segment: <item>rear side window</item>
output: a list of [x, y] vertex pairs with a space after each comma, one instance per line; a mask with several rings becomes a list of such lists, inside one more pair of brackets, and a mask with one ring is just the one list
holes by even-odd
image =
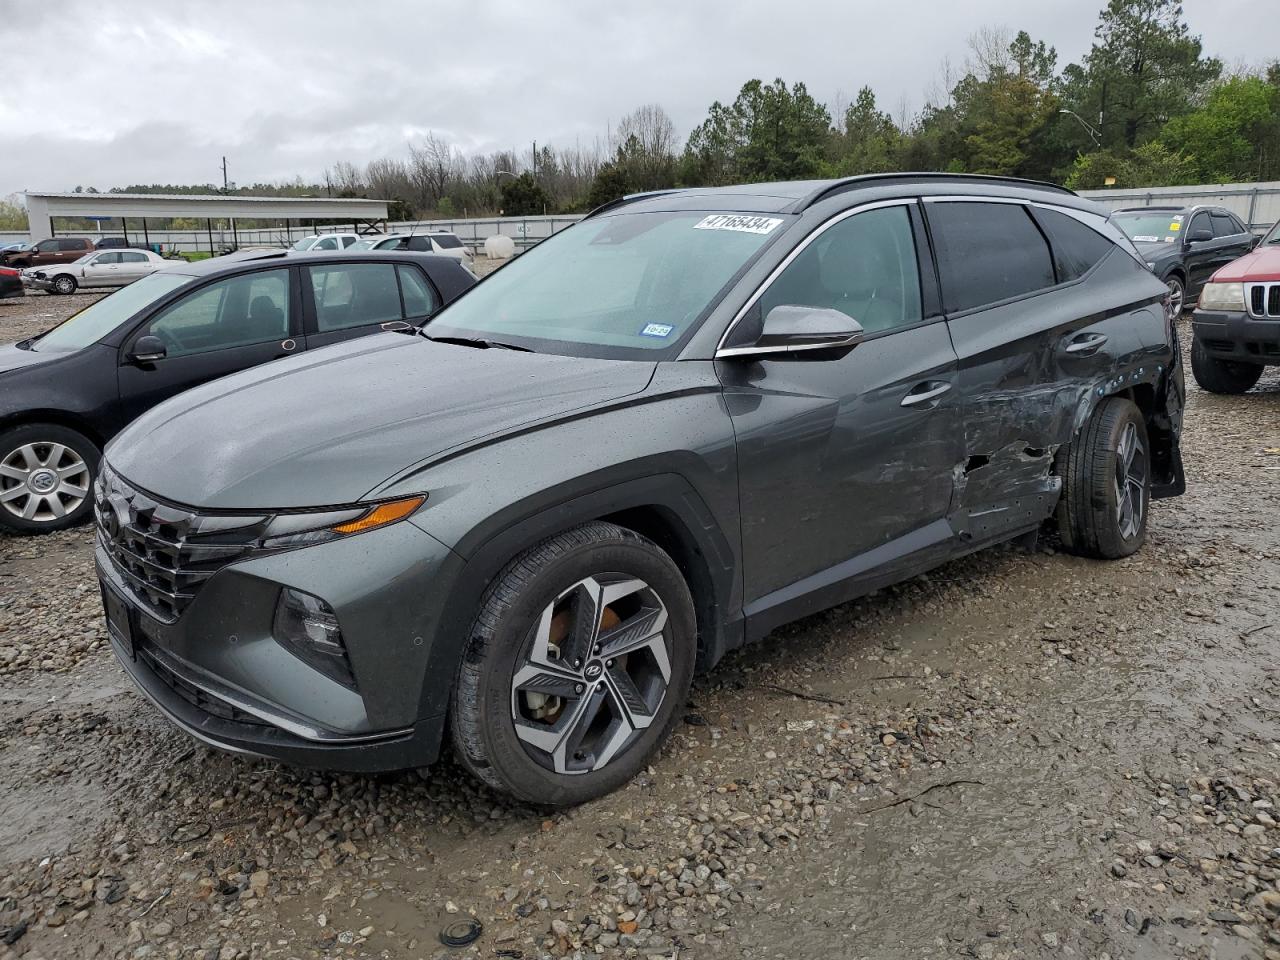
[[936, 248], [944, 302], [948, 312], [958, 312], [1020, 296], [1054, 286], [1055, 276], [1048, 244], [1023, 205], [979, 202], [938, 202], [927, 204], [928, 217]]
[[312, 249], [317, 250], [334, 250], [338, 249], [338, 243], [336, 238], [332, 237], [327, 237], [318, 241]]
[[455, 249], [463, 247], [463, 243], [456, 235], [450, 234], [432, 234], [431, 239], [435, 241], [436, 245], [445, 249]]
[[145, 262], [149, 259], [146, 255], [140, 252], [123, 252], [119, 255], [122, 262]]
[[358, 238], [354, 236], [343, 236], [342, 241], [343, 247], [346, 248], [351, 246], [356, 243]]
[[1215, 214], [1211, 215], [1213, 227], [1213, 231], [1215, 238], [1233, 236], [1241, 232], [1233, 221], [1231, 217], [1225, 214]]
[[430, 316], [436, 310], [436, 299], [433, 291], [417, 269], [402, 265], [397, 267], [403, 300], [405, 316], [411, 318], [422, 318]]
[[382, 263], [349, 263], [312, 267], [309, 271], [319, 332], [338, 330], [401, 319], [401, 303], [394, 265]]
[[1078, 279], [1104, 258], [1113, 248], [1111, 241], [1073, 217], [1056, 211], [1032, 207], [1031, 213], [1049, 238], [1057, 271], [1058, 282], [1062, 283]]
[[63, 251], [81, 251], [91, 249], [92, 245], [88, 240], [80, 239], [63, 239], [58, 242], [58, 248]]

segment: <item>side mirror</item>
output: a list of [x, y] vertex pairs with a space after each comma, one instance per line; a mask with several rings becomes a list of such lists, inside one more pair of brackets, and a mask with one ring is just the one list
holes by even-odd
[[760, 336], [754, 344], [722, 349], [717, 352], [717, 358], [754, 357], [822, 351], [846, 351], [856, 346], [864, 337], [864, 329], [855, 319], [835, 309], [789, 305], [780, 305], [771, 309], [764, 319]]
[[1208, 241], [1213, 239], [1213, 234], [1211, 230], [1202, 228], [1191, 232], [1187, 238], [1187, 243], [1194, 243]]
[[135, 363], [150, 363], [165, 358], [167, 354], [167, 349], [164, 343], [160, 338], [153, 335], [144, 335], [135, 342], [128, 359]]

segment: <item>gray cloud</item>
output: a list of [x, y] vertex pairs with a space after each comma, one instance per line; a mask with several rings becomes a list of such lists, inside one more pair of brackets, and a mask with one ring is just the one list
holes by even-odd
[[[803, 80], [815, 96], [828, 102], [871, 84], [886, 110], [916, 109], [939, 78], [941, 62], [963, 63], [968, 35], [984, 25], [1023, 29], [1057, 47], [1062, 65], [1087, 51], [1102, 0], [1062, 0], [1029, 4], [1015, 0], [901, 0], [817, 0], [794, 2], [655, 0], [625, 5], [497, 0], [454, 5], [404, 0], [352, 3], [347, 0], [221, 0], [217, 3], [77, 0], [48, 4], [0, 0], [0, 195], [23, 189], [61, 190], [81, 184], [102, 188], [140, 182], [213, 182], [223, 153], [238, 183], [318, 176], [335, 161], [406, 155], [407, 143], [432, 129], [469, 151], [528, 147], [532, 139], [563, 145], [604, 139], [610, 124], [642, 102], [662, 103], [683, 135], [702, 118], [712, 100], [730, 101], [748, 78]], [[1280, 49], [1280, 28], [1258, 19], [1251, 0], [1187, 0], [1187, 16], [1210, 52], [1229, 62], [1261, 62]]]

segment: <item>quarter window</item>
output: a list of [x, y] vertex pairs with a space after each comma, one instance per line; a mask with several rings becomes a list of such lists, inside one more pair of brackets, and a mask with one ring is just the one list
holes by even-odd
[[1033, 207], [1031, 213], [1049, 238], [1057, 271], [1057, 279], [1059, 283], [1075, 280], [1086, 273], [1109, 253], [1114, 246], [1111, 242], [1082, 222], [1061, 212]]
[[760, 300], [760, 317], [766, 316], [774, 306], [793, 305], [836, 309], [855, 319], [870, 334], [913, 324], [922, 320], [921, 294], [917, 259], [907, 207], [899, 205], [866, 211], [832, 225], [804, 249], [765, 291]]
[[944, 300], [948, 312], [958, 312], [1025, 295], [1053, 286], [1055, 277], [1048, 244], [1022, 204], [971, 202], [936, 202], [926, 206], [936, 250]]
[[308, 269], [314, 299], [318, 332], [324, 332], [397, 320], [402, 318], [401, 302], [394, 265], [383, 263], [347, 263], [312, 267]]
[[405, 316], [411, 318], [423, 318], [431, 315], [436, 310], [436, 301], [434, 293], [418, 270], [412, 267], [402, 265], [397, 267], [403, 300]]
[[287, 269], [278, 269], [241, 275], [209, 284], [172, 305], [152, 321], [143, 332], [159, 337], [165, 343], [168, 357], [191, 355], [287, 338], [290, 330], [290, 310]]

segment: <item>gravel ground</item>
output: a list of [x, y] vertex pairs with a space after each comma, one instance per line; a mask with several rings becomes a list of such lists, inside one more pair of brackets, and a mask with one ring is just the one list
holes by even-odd
[[[553, 817], [506, 801], [475, 785], [448, 761], [428, 771], [375, 778], [318, 774], [215, 753], [171, 729], [128, 685], [106, 646], [85, 530], [0, 544], [0, 945], [0, 957], [396, 958], [593, 956], [751, 958], [1280, 957], [1280, 690], [1276, 654], [1280, 647], [1280, 536], [1272, 531], [1280, 466], [1280, 376], [1271, 373], [1246, 397], [1212, 397], [1192, 386], [1184, 447], [1190, 486], [1186, 497], [1154, 504], [1147, 547], [1129, 560], [1100, 564], [1041, 549], [988, 551], [781, 630], [697, 681], [681, 729], [645, 775], [611, 797]], [[476, 945], [450, 951], [437, 938], [443, 925], [469, 915], [485, 926]], [[33, 297], [16, 308], [0, 302], [0, 340], [34, 324], [21, 313], [60, 302]]]

